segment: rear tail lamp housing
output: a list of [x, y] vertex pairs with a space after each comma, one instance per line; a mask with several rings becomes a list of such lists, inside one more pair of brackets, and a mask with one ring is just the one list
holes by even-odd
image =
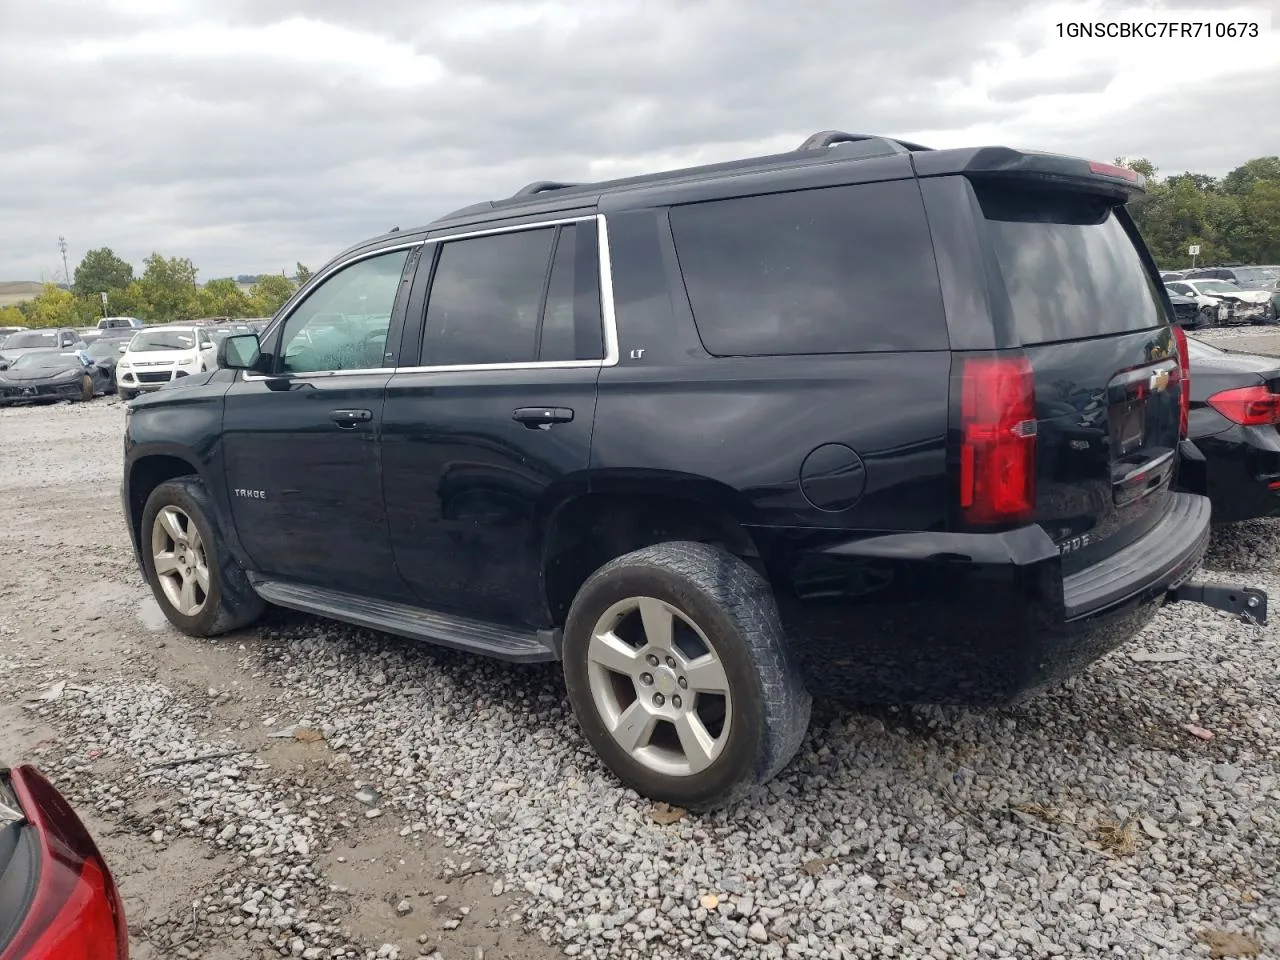
[[1271, 392], [1265, 385], [1254, 386], [1231, 389], [1214, 394], [1208, 398], [1208, 405], [1234, 423], [1246, 426], [1262, 426], [1280, 424], [1280, 394]]
[[33, 767], [24, 766], [10, 770], [10, 783], [29, 828], [35, 831], [38, 848], [38, 872], [34, 894], [13, 939], [0, 947], [0, 960], [128, 960], [127, 934], [122, 903], [109, 869], [81, 821], [56, 789]]
[[1179, 369], [1180, 380], [1179, 384], [1180, 438], [1187, 439], [1189, 432], [1190, 390], [1190, 372], [1189, 349], [1186, 333], [1180, 326], [1173, 324], [1171, 329], [1176, 345]]
[[966, 525], [985, 526], [1014, 524], [1029, 521], [1034, 514], [1035, 498], [1037, 426], [1034, 391], [1034, 372], [1025, 355], [958, 356], [953, 391], [958, 409], [958, 449], [959, 512]]

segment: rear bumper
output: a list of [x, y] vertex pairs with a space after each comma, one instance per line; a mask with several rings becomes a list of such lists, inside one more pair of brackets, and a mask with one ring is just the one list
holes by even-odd
[[777, 560], [774, 575], [784, 619], [813, 693], [864, 702], [913, 702], [1003, 705], [1075, 673], [1135, 635], [1176, 588], [1186, 583], [1199, 565], [1208, 544], [1210, 507], [1205, 497], [1171, 493], [1167, 513], [1146, 535], [1099, 564], [1063, 578], [1058, 549], [1038, 525], [1000, 534], [906, 533], [814, 545], [814, 532], [754, 531]]

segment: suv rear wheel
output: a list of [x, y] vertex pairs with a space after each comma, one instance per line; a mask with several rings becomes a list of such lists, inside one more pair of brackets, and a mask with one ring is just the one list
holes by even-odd
[[214, 511], [207, 492], [198, 477], [188, 476], [161, 483], [149, 496], [143, 512], [141, 531], [141, 551], [146, 574], [154, 595], [166, 617], [182, 632], [195, 636], [211, 636], [247, 625], [261, 615], [266, 604], [253, 590], [243, 572], [222, 543], [213, 521]]
[[689, 541], [650, 546], [613, 560], [594, 573], [580, 589], [569, 612], [564, 636], [564, 668], [569, 699], [586, 737], [616, 776], [643, 795], [694, 809], [730, 804], [778, 773], [798, 750], [807, 728], [811, 701], [791, 660], [773, 596], [763, 578], [747, 564], [721, 549]]

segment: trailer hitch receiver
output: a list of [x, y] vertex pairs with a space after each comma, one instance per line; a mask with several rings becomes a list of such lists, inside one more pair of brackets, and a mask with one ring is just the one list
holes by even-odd
[[1265, 591], [1244, 586], [1200, 583], [1186, 583], [1168, 591], [1165, 601], [1169, 603], [1182, 601], [1198, 603], [1236, 615], [1245, 623], [1260, 625], [1267, 623], [1268, 597]]

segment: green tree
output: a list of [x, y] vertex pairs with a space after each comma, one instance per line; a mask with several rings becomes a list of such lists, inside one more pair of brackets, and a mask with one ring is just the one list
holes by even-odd
[[162, 322], [189, 319], [197, 312], [197, 270], [190, 259], [174, 257], [166, 258], [158, 253], [152, 253], [144, 262], [144, 270], [139, 284], [141, 296], [150, 319]]
[[0, 307], [0, 327], [5, 326], [28, 326], [27, 318], [19, 308], [15, 306]]
[[1259, 181], [1280, 182], [1280, 156], [1269, 156], [1252, 159], [1231, 171], [1223, 178], [1222, 185], [1225, 191], [1232, 194], [1245, 194]]
[[209, 281], [198, 292], [196, 299], [196, 310], [202, 316], [217, 316], [240, 317], [249, 316], [252, 308], [250, 298], [233, 279], [224, 278]]
[[286, 302], [296, 289], [290, 281], [282, 276], [268, 274], [252, 287], [249, 299], [255, 316], [273, 316], [282, 305]]
[[42, 292], [29, 302], [30, 306], [29, 310], [23, 311], [27, 319], [24, 325], [39, 328], [78, 326], [80, 322], [76, 299], [72, 293], [51, 283], [45, 283]]
[[133, 280], [133, 266], [120, 258], [109, 248], [104, 247], [88, 251], [75, 270], [72, 289], [79, 296], [96, 296], [101, 293], [124, 288]]
[[299, 287], [306, 284], [313, 274], [310, 269], [300, 262], [296, 262], [296, 280]]

